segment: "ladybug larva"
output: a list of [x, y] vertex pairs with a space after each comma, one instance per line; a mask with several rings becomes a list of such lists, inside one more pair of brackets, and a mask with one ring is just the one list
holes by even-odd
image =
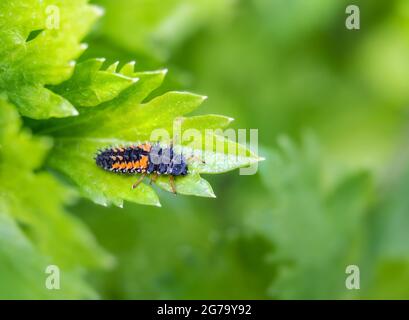
[[151, 175], [151, 182], [155, 182], [158, 176], [163, 175], [169, 176], [170, 183], [173, 193], [176, 193], [175, 180], [175, 176], [184, 176], [188, 174], [188, 166], [185, 158], [182, 154], [178, 154], [174, 152], [173, 146], [165, 147], [161, 147], [159, 144], [143, 143], [144, 144], [132, 145], [125, 147], [120, 146], [107, 148], [98, 152], [95, 158], [96, 164], [105, 170], [117, 173], [132, 174], [142, 174], [140, 178], [131, 186], [135, 188], [141, 183], [145, 176]]

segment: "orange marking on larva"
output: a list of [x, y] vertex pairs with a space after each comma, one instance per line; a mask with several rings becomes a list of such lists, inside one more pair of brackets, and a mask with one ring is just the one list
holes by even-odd
[[128, 169], [132, 169], [133, 167], [133, 162], [128, 162], [126, 168]]
[[141, 144], [137, 146], [139, 148], [147, 152], [150, 152], [152, 147], [150, 144], [144, 143], [145, 144]]
[[142, 156], [139, 162], [139, 164], [140, 168], [145, 169], [148, 167], [148, 157], [146, 156]]
[[117, 162], [112, 165], [112, 169], [118, 169], [120, 167], [120, 163]]
[[139, 164], [140, 166], [139, 161], [135, 161], [133, 162], [133, 166], [135, 169], [139, 168]]

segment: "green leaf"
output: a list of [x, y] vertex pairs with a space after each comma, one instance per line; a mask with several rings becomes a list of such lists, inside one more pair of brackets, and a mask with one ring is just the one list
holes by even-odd
[[17, 0], [13, 1], [1, 1], [0, 6], [0, 18], [1, 22], [0, 35], [0, 92], [4, 92], [10, 101], [16, 105], [22, 115], [37, 119], [42, 119], [52, 117], [63, 117], [77, 115], [78, 113], [74, 106], [67, 100], [45, 87], [45, 85], [55, 85], [67, 79], [71, 74], [75, 64], [72, 60], [79, 56], [86, 47], [80, 43], [97, 17], [101, 15], [101, 10], [97, 7], [88, 5], [86, 0], [74, 0], [70, 1], [54, 0], [35, 1], [31, 0]]
[[[1, 220], [8, 225], [1, 228], [2, 247], [6, 246], [4, 237], [14, 245], [9, 248], [0, 250], [0, 266], [10, 259], [15, 263], [23, 266], [35, 264], [35, 268], [32, 272], [40, 268], [42, 273], [32, 277], [43, 279], [35, 284], [39, 289], [44, 287], [45, 275], [44, 270], [48, 264], [55, 264], [60, 268], [66, 280], [70, 279], [72, 283], [68, 284], [59, 297], [71, 297], [70, 289], [78, 290], [76, 297], [80, 297], [81, 288], [86, 286], [78, 272], [80, 268], [99, 268], [112, 266], [112, 259], [96, 242], [93, 236], [79, 220], [65, 211], [63, 205], [71, 203], [75, 200], [75, 193], [71, 190], [64, 187], [51, 175], [43, 171], [38, 171], [48, 150], [51, 146], [51, 141], [47, 138], [33, 137], [30, 132], [21, 130], [20, 120], [16, 111], [11, 105], [0, 99], [0, 178], [2, 182], [0, 186], [0, 212]], [[18, 276], [25, 276], [24, 272]], [[9, 269], [6, 274], [11, 274]], [[85, 292], [91, 292], [90, 288]]]
[[80, 107], [90, 107], [95, 106], [103, 102], [110, 100], [118, 95], [122, 91], [138, 80], [137, 78], [128, 77], [116, 72], [116, 64], [111, 65], [105, 70], [101, 70], [101, 67], [105, 60], [106, 59], [91, 59], [84, 62], [77, 64], [72, 77], [65, 82], [53, 88], [53, 91], [61, 95], [71, 102], [74, 105]]
[[[123, 200], [152, 205], [159, 205], [159, 199], [150, 185], [142, 184], [134, 190], [130, 188], [138, 177], [119, 175], [104, 171], [95, 165], [94, 157], [98, 149], [102, 149], [114, 145], [128, 145], [151, 140], [152, 131], [163, 128], [170, 135], [160, 141], [168, 145], [172, 136], [175, 140], [180, 133], [182, 138], [184, 133], [191, 129], [195, 129], [201, 139], [192, 141], [183, 141], [181, 146], [175, 145], [175, 151], [180, 150], [187, 159], [199, 155], [198, 160], [189, 160], [190, 174], [186, 177], [176, 177], [176, 186], [178, 193], [182, 194], [209, 197], [215, 197], [211, 187], [199, 174], [204, 173], [221, 173], [252, 164], [260, 159], [245, 147], [206, 129], [221, 129], [227, 126], [233, 119], [217, 115], [208, 115], [185, 117], [185, 115], [193, 111], [204, 101], [206, 97], [186, 92], [170, 92], [146, 101], [146, 99], [163, 81], [166, 71], [142, 72], [134, 72], [134, 62], [124, 65], [119, 73], [133, 79], [138, 77], [139, 81], [122, 90], [116, 97], [93, 108], [82, 108], [80, 116], [73, 118], [49, 120], [45, 123], [37, 123], [37, 131], [42, 134], [54, 136], [55, 143], [48, 162], [50, 166], [62, 172], [78, 185], [82, 193], [97, 203], [105, 205], [112, 203], [118, 206], [123, 206]], [[171, 188], [167, 177], [160, 177], [156, 185], [168, 192]], [[180, 124], [181, 133], [173, 132], [175, 124]], [[101, 93], [104, 89], [100, 87], [97, 91]], [[200, 158], [206, 161], [203, 164]]]

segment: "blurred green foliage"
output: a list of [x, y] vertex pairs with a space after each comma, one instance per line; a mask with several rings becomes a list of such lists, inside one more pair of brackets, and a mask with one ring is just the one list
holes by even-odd
[[70, 190], [62, 186], [49, 174], [44, 172], [38, 173], [34, 172], [41, 164], [42, 160], [50, 146], [50, 140], [42, 138], [34, 137], [28, 132], [21, 130], [20, 120], [16, 111], [12, 106], [0, 100], [0, 178], [1, 182], [0, 189], [0, 237], [1, 241], [0, 254], [1, 267], [0, 274], [0, 298], [26, 298], [35, 299], [49, 297], [54, 297], [44, 285], [44, 270], [46, 265], [57, 263], [64, 275], [61, 285], [62, 290], [57, 292], [56, 298], [77, 298], [98, 296], [81, 279], [81, 269], [88, 268], [103, 268], [112, 265], [112, 259], [95, 241], [94, 237], [84, 226], [82, 222], [65, 211], [63, 205], [73, 202], [75, 194]]
[[[84, 37], [101, 12], [94, 6], [89, 6], [86, 0], [75, 0], [71, 1], [57, 0], [34, 1], [28, 0], [16, 0], [12, 1], [1, 1], [0, 6], [1, 23], [0, 34], [1, 51], [0, 56], [1, 61], [0, 90], [7, 95], [8, 99], [18, 107], [21, 114], [28, 117], [39, 119], [43, 119], [51, 117], [63, 117], [77, 114], [75, 107], [62, 97], [48, 89], [45, 85], [57, 84], [69, 77], [74, 65], [73, 61], [86, 47], [80, 44], [80, 40]], [[50, 14], [57, 12], [54, 8], [63, 13], [58, 15], [58, 31], [46, 25], [56, 22]], [[32, 31], [37, 31], [34, 36]]]
[[[126, 280], [97, 277], [97, 282], [114, 296], [132, 298], [150, 297], [297, 298], [405, 298], [404, 281], [408, 273], [407, 255], [403, 249], [394, 255], [388, 254], [394, 246], [403, 247], [407, 239], [403, 220], [406, 215], [404, 177], [408, 158], [406, 140], [409, 71], [407, 62], [409, 54], [408, 6], [405, 1], [356, 1], [361, 10], [361, 31], [349, 31], [345, 27], [347, 1], [286, 1], [282, 0], [220, 1], [215, 17], [209, 19], [206, 9], [189, 34], [178, 29], [188, 18], [168, 30], [171, 40], [156, 44], [165, 54], [154, 54], [147, 58], [143, 48], [151, 48], [157, 37], [157, 20], [151, 16], [141, 20], [128, 18], [149, 2], [136, 0], [116, 2], [116, 10], [109, 8], [89, 40], [105, 57], [136, 57], [137, 62], [146, 67], [165, 66], [179, 75], [168, 84], [206, 93], [210, 98], [206, 108], [212, 112], [223, 112], [235, 117], [235, 127], [257, 127], [267, 161], [261, 164], [260, 177], [229, 175], [214, 185], [219, 198], [203, 209], [196, 201], [171, 199], [164, 213], [143, 210], [143, 218], [132, 216], [136, 208], [125, 208], [126, 214], [135, 219], [135, 231], [123, 242], [136, 245], [110, 251], [120, 251], [120, 260], [129, 273]], [[361, 267], [361, 290], [353, 292], [345, 288], [345, 267], [354, 263]], [[98, 219], [98, 213], [82, 214], [101, 240], [107, 242], [103, 219]], [[219, 242], [214, 249], [217, 253], [209, 257], [206, 249], [199, 249], [191, 235], [192, 229], [200, 234], [203, 242], [212, 247], [215, 233]], [[185, 6], [184, 1], [176, 1], [161, 10], [162, 17], [173, 17], [177, 6]], [[180, 247], [186, 248], [199, 264], [190, 267], [179, 255]], [[127, 33], [115, 23], [122, 19], [136, 32]], [[142, 231], [146, 217], [156, 226], [149, 233]], [[180, 227], [180, 220], [201, 221], [200, 225]], [[147, 279], [144, 267], [131, 267], [135, 263], [153, 267]], [[168, 245], [169, 239], [184, 238], [183, 244]], [[114, 224], [111, 220], [106, 224], [121, 227], [125, 222], [116, 217]], [[214, 283], [214, 276], [221, 272], [223, 280]], [[166, 229], [166, 241], [156, 237], [164, 232], [160, 228]], [[190, 5], [200, 7], [202, 1], [189, 1]], [[276, 142], [281, 133], [290, 137], [280, 139], [284, 145]], [[81, 204], [80, 211], [90, 211], [87, 204]], [[385, 191], [392, 188], [402, 190], [400, 194]], [[119, 268], [115, 274], [125, 276], [126, 271]], [[188, 287], [193, 276], [196, 289]], [[200, 275], [196, 275], [196, 268], [203, 268]], [[310, 128], [314, 135], [302, 133]], [[150, 12], [157, 10], [157, 6], [151, 5]], [[250, 284], [257, 284], [252, 288], [242, 288]], [[134, 37], [131, 43], [124, 37]], [[238, 279], [231, 284], [232, 275]]]
[[[176, 197], [158, 189], [163, 208], [149, 207], [128, 203], [122, 208], [105, 208], [84, 200], [69, 206], [70, 216], [66, 212], [71, 192], [57, 183], [50, 173], [37, 171], [48, 148], [47, 141], [21, 130], [13, 107], [5, 104], [0, 118], [2, 135], [10, 134], [4, 123], [14, 123], [13, 141], [20, 139], [36, 150], [30, 159], [2, 141], [0, 151], [1, 200], [0, 237], [0, 297], [76, 298], [93, 297], [122, 299], [137, 298], [241, 298], [279, 299], [286, 298], [409, 298], [407, 282], [409, 278], [409, 197], [408, 109], [409, 103], [409, 3], [405, 0], [381, 1], [357, 0], [361, 15], [361, 30], [353, 31], [345, 29], [345, 9], [350, 1], [302, 0], [243, 0], [195, 1], [124, 0], [116, 1], [94, 0], [106, 10], [86, 39], [90, 47], [78, 58], [86, 64], [89, 58], [106, 57], [103, 69], [81, 76], [80, 63], [73, 75], [82, 79], [80, 89], [64, 95], [72, 87], [69, 81], [52, 88], [74, 105], [86, 108], [107, 101], [131, 86], [134, 75], [117, 75], [124, 61], [136, 60], [138, 69], [169, 69], [169, 77], [151, 95], [162, 94], [170, 89], [187, 90], [208, 95], [205, 112], [227, 114], [235, 118], [234, 128], [258, 128], [263, 161], [256, 176], [239, 176], [236, 171], [211, 180], [217, 199]], [[57, 294], [37, 288], [43, 277], [41, 266], [49, 261], [60, 264], [70, 279]], [[31, 200], [12, 199], [20, 205], [17, 210], [7, 197], [12, 189], [36, 183], [37, 179], [46, 179], [44, 194]], [[361, 274], [361, 290], [346, 290], [345, 269], [350, 264], [359, 265]], [[66, 231], [72, 224], [80, 224], [81, 235]], [[9, 171], [19, 158], [25, 170]], [[116, 84], [99, 94], [93, 95], [109, 81]], [[24, 226], [18, 226], [9, 216], [19, 217]], [[31, 224], [38, 224], [39, 234], [32, 234]], [[58, 167], [74, 169], [60, 159]], [[118, 68], [107, 67], [120, 60]], [[57, 82], [37, 82], [56, 85], [67, 77]], [[0, 89], [7, 81], [0, 77]], [[19, 100], [12, 101], [20, 108]], [[98, 191], [98, 183], [91, 186]]]

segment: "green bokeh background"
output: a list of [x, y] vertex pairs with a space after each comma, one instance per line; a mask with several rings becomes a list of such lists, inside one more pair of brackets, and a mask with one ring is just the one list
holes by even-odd
[[[409, 73], [409, 5], [407, 1], [354, 1], [360, 7], [361, 29], [352, 31], [345, 27], [347, 1], [303, 0], [264, 0], [186, 1], [101, 0], [96, 2], [107, 10], [88, 40], [91, 49], [83, 57], [106, 56], [110, 62], [136, 60], [140, 68], [169, 68], [169, 75], [165, 88], [186, 89], [208, 95], [209, 99], [200, 111], [225, 114], [235, 118], [234, 128], [255, 128], [259, 130], [260, 154], [266, 158], [256, 176], [241, 176], [236, 172], [210, 178], [217, 196], [214, 200], [164, 195], [163, 208], [150, 208], [129, 204], [124, 209], [102, 208], [84, 202], [72, 209], [92, 228], [100, 242], [119, 259], [113, 271], [93, 274], [92, 279], [104, 298], [337, 298], [409, 298], [409, 199], [408, 131]], [[350, 263], [360, 267], [361, 290], [345, 289], [345, 269]]]
[[[105, 13], [85, 40], [90, 46], [79, 60], [94, 57], [107, 57], [107, 64], [120, 60], [120, 65], [136, 59], [138, 70], [169, 68], [169, 73], [161, 92], [171, 89], [187, 90], [210, 97], [198, 112], [224, 114], [235, 118], [234, 128], [259, 129], [259, 154], [265, 158], [255, 176], [239, 176], [239, 171], [208, 177], [218, 198], [208, 199], [180, 196], [160, 192], [162, 207], [156, 208], [126, 203], [124, 208], [104, 208], [84, 199], [68, 210], [85, 222], [102, 246], [116, 258], [116, 265], [109, 270], [88, 271], [87, 279], [102, 299], [322, 299], [409, 298], [409, 121], [409, 2], [405, 0], [357, 0], [352, 3], [360, 7], [360, 30], [347, 30], [345, 9], [352, 1], [304, 0], [99, 0], [92, 2], [105, 8]], [[357, 265], [360, 269], [360, 290], [348, 290], [345, 286], [347, 265]]]

